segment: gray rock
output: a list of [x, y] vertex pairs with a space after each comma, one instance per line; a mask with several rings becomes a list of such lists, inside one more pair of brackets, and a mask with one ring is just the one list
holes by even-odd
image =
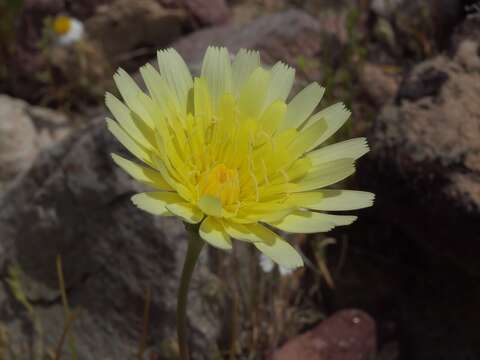
[[38, 147], [35, 128], [27, 111], [28, 104], [21, 100], [15, 99], [5, 95], [0, 95], [0, 182], [5, 182], [10, 180], [30, 167], [38, 152]]
[[480, 51], [479, 43], [468, 39], [466, 39], [459, 44], [455, 59], [458, 63], [464, 67], [468, 71], [473, 71], [480, 72], [480, 58], [478, 55]]
[[55, 144], [64, 139], [73, 131], [73, 125], [71, 119], [64, 113], [47, 108], [38, 106], [27, 106], [26, 111], [31, 118], [37, 133], [37, 143], [41, 149], [46, 148]]
[[185, 6], [188, 10], [201, 24], [208, 25], [216, 25], [224, 23], [229, 19], [230, 15], [230, 11], [228, 6], [225, 0], [183, 0]]
[[372, 100], [375, 105], [381, 106], [393, 99], [397, 92], [399, 85], [399, 81], [395, 75], [390, 74], [380, 65], [366, 62], [366, 63], [362, 65], [359, 75], [360, 84], [365, 91], [366, 95]]
[[127, 0], [117, 0], [98, 7], [95, 14], [85, 22], [87, 32], [91, 38], [99, 42], [111, 63], [118, 65], [141, 55], [144, 57], [153, 52], [157, 48], [161, 48], [166, 46], [181, 35], [182, 27], [185, 23], [185, 13], [178, 9], [167, 9], [163, 7], [155, 0], [139, 0], [134, 2]]
[[[7, 271], [15, 264], [21, 271], [21, 281], [26, 297], [33, 306], [43, 325], [43, 344], [46, 350], [54, 348], [58, 342], [63, 328], [63, 311], [60, 300], [55, 264], [57, 255], [61, 256], [64, 266], [66, 286], [71, 307], [82, 309], [73, 329], [80, 360], [125, 359], [134, 357], [140, 339], [145, 289], [150, 288], [152, 293], [149, 350], [165, 358], [165, 345], [175, 338], [175, 320], [176, 294], [187, 241], [187, 234], [178, 220], [151, 216], [135, 208], [130, 201], [130, 196], [141, 188], [110, 161], [110, 152], [123, 152], [101, 121], [94, 121], [91, 126], [66, 141], [43, 152], [33, 166], [0, 200], [0, 266], [1, 272], [0, 320], [12, 335], [14, 349], [23, 349], [32, 343], [30, 323], [25, 313], [20, 317], [19, 305], [6, 290]], [[208, 271], [203, 257], [193, 278], [189, 308], [190, 330], [194, 359], [211, 359], [220, 326], [215, 312], [217, 301], [205, 301], [204, 290], [216, 279]]]
[[294, 65], [300, 56], [313, 57], [321, 49], [320, 26], [316, 20], [306, 13], [299, 10], [289, 10], [284, 12], [263, 16], [250, 23], [242, 25], [227, 25], [213, 27], [196, 32], [177, 41], [173, 45], [190, 64], [200, 64], [202, 58], [206, 48], [210, 45], [225, 46], [234, 54], [241, 48], [256, 49], [261, 50], [263, 62], [271, 63], [281, 60]]
[[18, 175], [29, 169], [39, 151], [55, 144], [69, 135], [72, 131], [74, 127], [71, 120], [64, 113], [38, 106], [33, 106], [22, 100], [13, 98], [6, 95], [0, 95], [0, 116], [2, 120], [0, 124], [0, 180], [5, 184], [12, 180]]
[[480, 110], [478, 104], [480, 97], [480, 73], [472, 70], [479, 60], [479, 53], [472, 50], [471, 40], [466, 40], [453, 57], [439, 56], [416, 66], [404, 80], [394, 102], [385, 107], [376, 121], [369, 140], [372, 145], [368, 166], [358, 167], [365, 182], [378, 195], [376, 204], [388, 217], [387, 221], [393, 226], [399, 226], [431, 252], [435, 258], [445, 257], [468, 271], [480, 274], [479, 258], [480, 218]]

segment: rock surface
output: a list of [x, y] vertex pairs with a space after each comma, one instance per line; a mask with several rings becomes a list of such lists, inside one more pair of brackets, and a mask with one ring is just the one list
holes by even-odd
[[183, 0], [187, 9], [201, 24], [208, 25], [216, 25], [224, 23], [229, 19], [230, 13], [228, 6], [224, 0]]
[[164, 7], [172, 9], [182, 9], [186, 10], [188, 16], [196, 26], [201, 25], [217, 25], [225, 23], [226, 21], [230, 19], [230, 9], [226, 0], [156, 0]]
[[177, 41], [173, 45], [191, 65], [200, 64], [205, 50], [209, 45], [227, 46], [231, 53], [236, 53], [240, 48], [259, 49], [262, 54], [262, 61], [272, 63], [280, 59], [294, 65], [300, 56], [309, 57], [313, 56], [321, 49], [320, 28], [316, 20], [306, 13], [299, 10], [289, 10], [284, 12], [263, 16], [248, 24], [242, 25], [229, 25], [213, 27], [196, 32]]
[[357, 310], [342, 310], [323, 321], [315, 328], [289, 341], [281, 348], [274, 353], [270, 360], [367, 360], [375, 358], [376, 350], [376, 328], [374, 320], [364, 312]]
[[406, 230], [415, 239], [438, 256], [449, 258], [460, 266], [480, 274], [479, 256], [480, 220], [480, 110], [477, 103], [480, 96], [480, 73], [471, 70], [479, 61], [478, 51], [471, 51], [472, 45], [471, 40], [457, 47], [463, 53], [451, 59], [445, 56], [439, 56], [416, 66], [403, 82], [394, 102], [385, 107], [376, 122], [369, 140], [372, 145], [370, 156], [371, 167], [362, 167], [363, 177], [377, 195], [377, 207], [382, 209], [382, 214], [388, 214], [388, 220], [392, 225], [397, 224]]
[[0, 181], [7, 182], [23, 172], [29, 169], [39, 150], [49, 147], [65, 138], [72, 132], [73, 128], [72, 123], [64, 113], [38, 106], [33, 106], [22, 100], [13, 98], [6, 95], [0, 95], [0, 116], [3, 120], [0, 124]]
[[397, 41], [395, 52], [399, 53], [403, 52], [407, 57], [412, 55], [419, 60], [432, 55], [448, 47], [450, 37], [454, 29], [463, 19], [463, 15], [465, 8], [469, 2], [462, 0], [439, 0], [427, 1], [405, 0], [372, 0], [370, 3], [370, 9], [377, 16], [388, 20], [395, 30]]
[[90, 37], [101, 44], [111, 64], [117, 64], [135, 57], [144, 50], [144, 56], [149, 54], [148, 49], [154, 53], [157, 48], [161, 48], [166, 46], [181, 34], [181, 29], [185, 22], [185, 13], [178, 9], [167, 9], [154, 0], [139, 0], [133, 2], [129, 0], [118, 0], [112, 3], [106, 4], [98, 7], [95, 14], [85, 22], [86, 29]]
[[[130, 201], [130, 196], [141, 188], [110, 161], [110, 152], [122, 152], [119, 146], [107, 132], [102, 121], [95, 121], [90, 127], [68, 140], [41, 153], [31, 170], [16, 183], [0, 200], [0, 285], [0, 321], [9, 333], [13, 349], [20, 353], [31, 344], [31, 324], [26, 312], [19, 316], [19, 304], [7, 289], [8, 272], [15, 265], [20, 271], [20, 283], [28, 300], [42, 321], [44, 349], [54, 349], [59, 340], [63, 327], [63, 314], [55, 266], [57, 254], [62, 258], [70, 307], [82, 309], [73, 329], [80, 360], [125, 359], [134, 356], [140, 340], [145, 292], [147, 288], [151, 289], [150, 340], [147, 345], [153, 353], [164, 354], [166, 343], [175, 338], [175, 302], [181, 265], [186, 247], [186, 234], [181, 223], [174, 219], [153, 217], [135, 208]], [[216, 302], [203, 302], [205, 285], [216, 281], [202, 263], [198, 267], [191, 290], [189, 313], [193, 343], [194, 359], [210, 359], [219, 327], [217, 317], [212, 314]]]
[[13, 178], [30, 167], [38, 152], [38, 145], [36, 139], [36, 132], [30, 116], [27, 112], [27, 103], [21, 100], [15, 99], [5, 95], [0, 95], [0, 181], [4, 182]]
[[376, 106], [381, 106], [393, 99], [397, 92], [399, 87], [399, 80], [397, 76], [388, 73], [379, 65], [367, 62], [363, 65], [359, 75], [360, 84], [365, 91], [366, 95], [370, 98]]

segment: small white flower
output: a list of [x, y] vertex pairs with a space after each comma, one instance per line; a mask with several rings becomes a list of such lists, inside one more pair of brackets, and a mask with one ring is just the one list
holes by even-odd
[[[275, 265], [273, 261], [269, 258], [263, 254], [260, 254], [260, 258], [259, 260], [260, 266], [265, 273], [270, 273], [273, 269]], [[279, 265], [279, 271], [282, 277], [283, 276], [287, 276], [291, 274], [294, 270], [294, 269], [289, 268], [282, 266]]]
[[84, 35], [84, 27], [83, 23], [79, 20], [68, 16], [60, 15], [62, 16], [57, 16], [53, 22], [53, 30], [57, 38], [57, 43], [64, 46], [72, 44], [82, 39]]

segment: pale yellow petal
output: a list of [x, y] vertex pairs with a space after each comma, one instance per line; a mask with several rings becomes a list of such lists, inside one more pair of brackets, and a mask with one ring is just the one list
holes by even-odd
[[343, 180], [355, 172], [354, 161], [351, 159], [341, 159], [321, 164], [312, 168], [308, 174], [295, 183], [297, 186], [294, 192], [300, 192], [313, 190], [328, 186]]
[[153, 137], [153, 131], [146, 123], [142, 124], [142, 120], [136, 117], [136, 121], [132, 118], [130, 109], [114, 96], [107, 92], [106, 94], [105, 101], [106, 105], [121, 127], [134, 139], [148, 149], [153, 149], [152, 139]]
[[111, 119], [106, 118], [107, 126], [109, 130], [120, 143], [131, 153], [140, 160], [141, 160], [150, 166], [152, 164], [151, 157], [145, 148], [144, 148], [136, 142], [119, 126], [117, 122]]
[[229, 236], [226, 232], [221, 222], [216, 220], [213, 216], [207, 216], [205, 220], [201, 223], [199, 231], [201, 238], [213, 246], [224, 250], [228, 250], [232, 248], [232, 244]]
[[233, 95], [238, 97], [243, 87], [245, 82], [250, 76], [253, 71], [260, 66], [260, 55], [258, 51], [256, 51], [241, 49], [234, 58], [232, 66], [232, 79]]
[[171, 90], [175, 95], [178, 100], [182, 112], [186, 111], [188, 99], [188, 94], [193, 85], [193, 80], [190, 72], [182, 57], [172, 48], [162, 50], [157, 52], [157, 58], [161, 75], [165, 80]]
[[223, 220], [223, 225], [225, 230], [229, 235], [231, 237], [235, 239], [249, 242], [260, 241], [262, 240], [253, 235], [246, 225], [245, 224], [237, 223], [236, 222]]
[[319, 164], [331, 161], [348, 158], [356, 160], [365, 154], [369, 151], [369, 149], [366, 138], [354, 138], [345, 141], [326, 146], [308, 153], [307, 157], [312, 161], [313, 166], [319, 165]]
[[151, 127], [153, 127], [153, 121], [138, 99], [138, 94], [142, 92], [142, 91], [128, 73], [123, 70], [124, 69], [119, 68], [113, 78], [116, 85], [125, 102], [130, 109], [134, 112], [144, 121]]
[[331, 230], [336, 226], [351, 224], [357, 218], [354, 216], [344, 216], [319, 213], [306, 210], [298, 210], [288, 215], [280, 221], [276, 222], [269, 222], [270, 225], [286, 232], [297, 233], [309, 233], [326, 232]]
[[166, 207], [170, 212], [182, 218], [186, 222], [191, 224], [195, 224], [200, 222], [204, 218], [204, 214], [195, 206], [190, 203], [184, 202], [175, 202], [177, 203], [167, 204]]
[[328, 211], [337, 211], [354, 210], [372, 206], [375, 195], [369, 192], [349, 190], [325, 190], [327, 189], [316, 192], [312, 192], [292, 194], [290, 200], [291, 202], [296, 204], [299, 206], [315, 210]]
[[315, 148], [329, 138], [338, 130], [343, 126], [350, 116], [351, 112], [347, 109], [343, 103], [337, 103], [322, 110], [310, 118], [305, 125], [305, 128], [308, 128], [314, 124], [319, 121], [324, 123], [326, 129], [325, 131], [310, 148], [309, 150]]
[[323, 96], [325, 89], [315, 82], [309, 85], [297, 94], [288, 105], [287, 112], [284, 122], [282, 124], [281, 129], [296, 128], [300, 127], [316, 108]]
[[295, 139], [289, 147], [289, 153], [294, 159], [298, 158], [304, 154], [312, 145], [316, 143], [318, 139], [321, 135], [326, 129], [325, 123], [318, 122], [307, 128], [303, 128]]
[[206, 79], [213, 103], [215, 110], [223, 93], [232, 93], [232, 70], [229, 52], [225, 47], [217, 47], [209, 46], [204, 57], [201, 72], [201, 77]]
[[222, 215], [222, 205], [219, 199], [215, 197], [211, 196], [202, 196], [197, 204], [201, 211], [207, 215], [213, 216], [216, 217], [221, 217]]
[[[175, 116], [175, 113], [181, 113], [181, 108], [180, 103], [175, 94], [170, 88], [163, 77], [159, 74], [151, 64], [146, 64], [140, 68], [140, 72], [150, 95], [155, 101], [161, 113], [160, 116]], [[154, 122], [159, 121], [154, 117]]]
[[195, 116], [201, 117], [203, 121], [210, 121], [213, 111], [212, 105], [212, 101], [206, 81], [204, 78], [195, 78], [194, 83], [194, 104]]
[[270, 80], [270, 73], [259, 66], [252, 73], [245, 83], [240, 93], [239, 100], [239, 110], [244, 114], [248, 116], [255, 117], [259, 116], [263, 108], [263, 106], [267, 92]]
[[118, 155], [112, 153], [111, 155], [115, 163], [131, 176], [135, 179], [147, 185], [158, 189], [165, 190], [174, 190], [163, 178], [160, 173], [150, 168], [145, 167], [137, 164]]
[[310, 233], [325, 232], [329, 231], [336, 226], [330, 221], [326, 220], [321, 216], [322, 214], [309, 211], [305, 210], [296, 210], [279, 221], [275, 222], [269, 222], [270, 225], [279, 229], [286, 232], [297, 233]]
[[287, 65], [281, 62], [277, 62], [271, 69], [271, 79], [267, 95], [265, 100], [264, 107], [268, 107], [272, 102], [279, 100], [285, 102], [290, 92], [294, 82], [295, 74], [295, 70]]
[[259, 250], [273, 261], [279, 265], [290, 269], [303, 266], [303, 259], [294, 247], [284, 240], [277, 234], [260, 224], [245, 225], [248, 229], [258, 240], [253, 243], [257, 248]]
[[191, 201], [192, 197], [192, 193], [190, 189], [173, 177], [169, 170], [163, 161], [155, 157], [154, 158], [154, 163], [153, 167], [158, 170], [167, 183], [174, 189], [176, 190], [181, 197], [187, 201]]
[[265, 110], [261, 116], [259, 120], [259, 125], [263, 131], [258, 134], [260, 141], [262, 136], [266, 136], [264, 140], [268, 140], [271, 135], [273, 135], [279, 126], [283, 121], [286, 113], [287, 107], [285, 103], [281, 101], [275, 101], [268, 106]]
[[132, 202], [139, 208], [154, 215], [172, 215], [167, 208], [167, 205], [172, 204], [179, 202], [184, 201], [179, 195], [173, 192], [149, 192], [137, 194], [132, 197]]

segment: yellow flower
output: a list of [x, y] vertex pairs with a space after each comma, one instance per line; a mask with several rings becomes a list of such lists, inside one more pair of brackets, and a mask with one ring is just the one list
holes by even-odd
[[223, 249], [231, 249], [231, 238], [250, 242], [273, 261], [286, 268], [293, 268], [304, 265], [302, 258], [292, 246], [270, 228], [296, 233], [327, 232], [336, 226], [351, 224], [357, 217], [329, 214], [322, 211], [352, 210], [372, 206], [374, 194], [357, 191], [324, 189], [354, 173], [354, 161], [369, 151], [365, 138], [358, 138], [318, 148], [345, 123], [351, 113], [341, 104], [335, 104], [312, 115], [323, 95], [325, 89], [313, 82], [287, 103], [295, 74], [293, 69], [280, 62], [268, 69], [261, 66], [258, 51], [240, 50], [232, 62], [227, 49], [211, 47], [206, 50], [200, 76], [193, 78], [184, 62], [175, 50], [170, 49], [158, 52], [159, 74], [150, 63], [139, 69], [149, 93], [144, 93], [126, 72], [120, 69], [113, 78], [123, 98], [123, 102], [107, 92], [105, 103], [117, 121], [106, 119], [109, 130], [142, 165], [112, 153], [115, 163], [137, 180], [157, 190], [138, 194], [131, 199], [136, 206], [154, 215], [177, 216], [192, 224], [199, 224], [199, 235], [211, 245]]

